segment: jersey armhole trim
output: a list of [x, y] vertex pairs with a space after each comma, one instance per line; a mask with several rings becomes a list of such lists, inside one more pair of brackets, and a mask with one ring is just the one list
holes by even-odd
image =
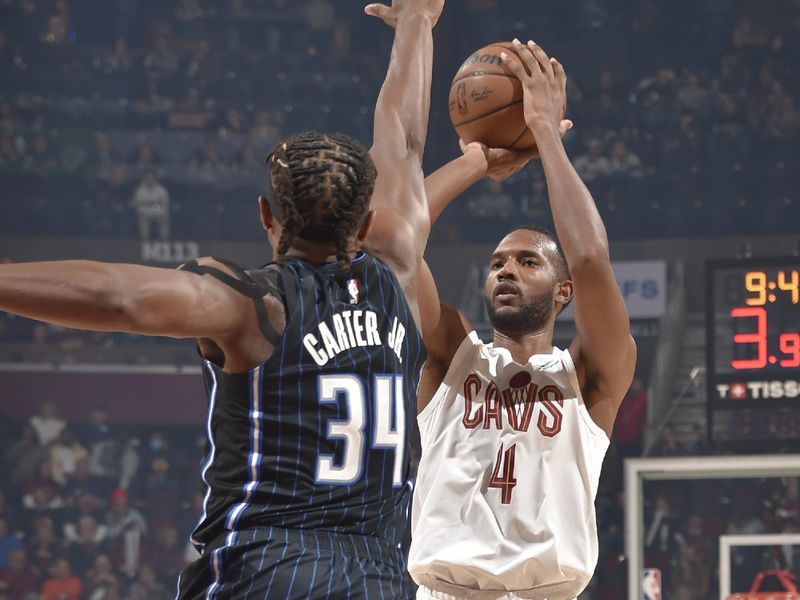
[[567, 371], [570, 383], [575, 391], [579, 404], [579, 413], [590, 431], [593, 435], [601, 437], [608, 443], [610, 443], [610, 439], [606, 432], [595, 423], [590, 414], [583, 398], [582, 391], [580, 387], [576, 368], [569, 349], [560, 351], [562, 356], [562, 363]]
[[471, 350], [480, 343], [480, 339], [473, 329], [464, 339], [459, 346], [437, 391], [435, 392], [434, 397], [422, 411], [418, 413], [417, 420], [420, 425], [428, 421], [435, 409], [441, 403], [442, 397], [439, 392], [443, 386], [447, 385], [448, 377], [459, 369]]

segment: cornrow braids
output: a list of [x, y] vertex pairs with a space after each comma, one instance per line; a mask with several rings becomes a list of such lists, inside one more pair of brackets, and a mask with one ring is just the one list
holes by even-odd
[[272, 200], [278, 209], [275, 216], [282, 223], [283, 229], [278, 248], [279, 260], [284, 257], [296, 237], [315, 242], [336, 242], [336, 259], [344, 272], [350, 269], [349, 243], [366, 218], [375, 184], [376, 170], [367, 150], [356, 140], [341, 134], [324, 134], [312, 131], [291, 136], [276, 146], [266, 160], [271, 169]]

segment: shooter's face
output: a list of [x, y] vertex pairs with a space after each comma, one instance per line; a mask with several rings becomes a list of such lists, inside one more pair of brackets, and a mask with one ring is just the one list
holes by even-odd
[[537, 232], [525, 230], [517, 230], [505, 237], [498, 246], [490, 259], [488, 276], [485, 287], [485, 297], [490, 320], [495, 330], [507, 334], [515, 334], [538, 331], [549, 321], [555, 310], [558, 284], [551, 258], [552, 253], [556, 251], [553, 242]]

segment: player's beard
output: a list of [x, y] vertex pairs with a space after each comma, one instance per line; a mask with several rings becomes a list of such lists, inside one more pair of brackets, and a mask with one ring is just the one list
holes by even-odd
[[495, 331], [509, 335], [527, 333], [540, 330], [548, 321], [554, 309], [552, 295], [550, 291], [534, 297], [531, 301], [512, 310], [499, 311], [487, 297], [486, 301], [489, 319]]

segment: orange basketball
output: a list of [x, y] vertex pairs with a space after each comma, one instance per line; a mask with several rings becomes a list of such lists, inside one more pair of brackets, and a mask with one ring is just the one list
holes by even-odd
[[460, 68], [452, 83], [449, 99], [450, 118], [459, 137], [468, 143], [478, 141], [491, 148], [505, 148], [517, 150], [529, 149], [535, 145], [535, 140], [524, 119], [522, 83], [503, 63], [500, 54], [505, 51], [514, 60], [520, 60], [513, 45], [507, 41], [488, 45], [473, 53]]

